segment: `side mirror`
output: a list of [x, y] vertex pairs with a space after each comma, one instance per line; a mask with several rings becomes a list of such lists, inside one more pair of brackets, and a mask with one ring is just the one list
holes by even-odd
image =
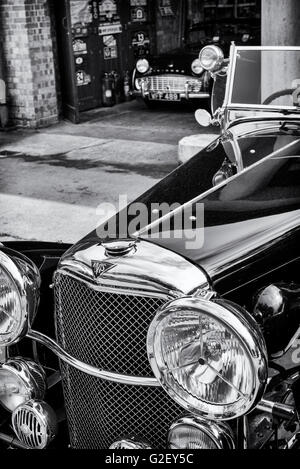
[[203, 127], [208, 127], [210, 126], [212, 122], [212, 118], [211, 116], [206, 110], [202, 109], [198, 109], [195, 113], [195, 118], [199, 125]]

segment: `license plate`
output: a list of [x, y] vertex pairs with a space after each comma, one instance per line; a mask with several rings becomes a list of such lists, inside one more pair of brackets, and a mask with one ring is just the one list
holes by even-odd
[[151, 100], [170, 101], [180, 101], [180, 94], [176, 93], [164, 93], [158, 92], [156, 93], [150, 93], [150, 98]]

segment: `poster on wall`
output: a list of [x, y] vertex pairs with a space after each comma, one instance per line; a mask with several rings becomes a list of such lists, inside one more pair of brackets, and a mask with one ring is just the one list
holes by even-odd
[[100, 0], [99, 3], [99, 13], [100, 25], [97, 33], [101, 36], [109, 35], [118, 34], [122, 32], [122, 26], [120, 21], [120, 17], [118, 14], [117, 4], [116, 0]]
[[147, 20], [147, 8], [148, 0], [130, 0], [131, 14], [131, 21], [134, 22], [146, 22]]
[[106, 35], [108, 36], [103, 36], [104, 54], [104, 58], [105, 60], [109, 60], [118, 58], [117, 40], [116, 39], [114, 35]]
[[120, 24], [114, 24], [112, 25], [107, 25], [99, 26], [98, 33], [101, 37], [102, 36], [113, 34], [118, 34], [122, 32], [122, 25]]
[[139, 8], [131, 9], [131, 21], [134, 22], [146, 22], [147, 20], [147, 14], [146, 9], [142, 7], [137, 7]]
[[76, 83], [78, 87], [83, 86], [89, 85], [91, 82], [91, 76], [88, 74], [83, 70], [77, 70], [76, 73]]
[[134, 33], [134, 34], [132, 38], [132, 46], [134, 53], [135, 58], [146, 56], [150, 54], [150, 40], [149, 36], [146, 32], [142, 31], [141, 31]]
[[171, 0], [160, 0], [159, 3], [159, 9], [161, 16], [165, 17], [170, 16], [175, 16], [175, 11], [174, 2]]
[[87, 44], [84, 40], [80, 39], [77, 39], [73, 40], [73, 51], [75, 56], [78, 55], [88, 54], [87, 48]]
[[120, 22], [120, 18], [118, 14], [117, 4], [117, 0], [100, 0], [99, 3], [99, 14], [100, 22], [103, 23], [113, 23]]
[[85, 25], [89, 24], [93, 22], [93, 18], [92, 7], [90, 0], [86, 1], [71, 0], [70, 4], [71, 22], [73, 28], [76, 25], [80, 25], [84, 24]]

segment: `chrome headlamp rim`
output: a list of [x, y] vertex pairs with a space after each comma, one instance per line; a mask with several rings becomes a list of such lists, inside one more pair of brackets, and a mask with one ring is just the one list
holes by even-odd
[[[43, 399], [46, 391], [46, 375], [42, 367], [32, 360], [20, 357], [16, 357], [7, 360], [0, 368], [0, 375], [2, 370], [8, 372], [15, 376], [23, 385], [27, 391], [27, 396], [25, 400], [36, 399]], [[8, 408], [0, 401], [1, 405], [11, 412], [13, 411]]]
[[[186, 297], [170, 302], [161, 308], [153, 320], [149, 328], [147, 338], [147, 346], [148, 358], [155, 376], [166, 392], [180, 405], [186, 410], [202, 417], [209, 419], [220, 421], [231, 420], [242, 416], [250, 412], [260, 401], [263, 396], [267, 383], [267, 354], [265, 342], [262, 334], [258, 326], [248, 312], [236, 304], [224, 299], [215, 299], [207, 300], [191, 297]], [[224, 324], [241, 342], [250, 359], [253, 378], [253, 384], [252, 391], [248, 398], [247, 402], [237, 411], [231, 413], [227, 412], [224, 416], [223, 408], [227, 405], [230, 409], [230, 404], [208, 403], [196, 398], [198, 406], [189, 404], [174, 388], [170, 386], [165, 377], [165, 373], [167, 369], [162, 359], [162, 354], [157, 354], [160, 347], [159, 341], [156, 333], [160, 322], [172, 313], [176, 313], [188, 310], [206, 314], [219, 322]], [[240, 331], [238, 335], [236, 331]]]
[[[202, 68], [210, 72], [214, 72], [220, 69], [224, 61], [224, 54], [221, 48], [217, 46], [213, 45], [208, 45], [201, 49], [200, 53], [199, 54], [199, 58]], [[205, 65], [203, 61], [203, 54], [207, 52], [207, 51], [211, 50], [215, 55], [215, 59], [210, 66]]]
[[202, 432], [213, 441], [217, 449], [235, 449], [235, 445], [234, 436], [231, 429], [227, 423], [221, 422], [217, 422], [206, 420], [194, 415], [188, 415], [182, 417], [173, 423], [170, 428], [168, 433], [167, 442], [167, 447], [171, 449], [170, 446], [170, 439], [171, 433], [181, 426], [189, 426], [193, 427]]
[[0, 265], [9, 279], [15, 287], [19, 298], [20, 308], [20, 317], [16, 329], [6, 338], [1, 338], [1, 332], [0, 335], [0, 346], [2, 347], [9, 346], [18, 342], [26, 335], [34, 320], [39, 302], [41, 279], [39, 271], [35, 264], [25, 256], [20, 253], [11, 250], [7, 248], [2, 248], [0, 251]]
[[[148, 60], [144, 58], [143, 59], [139, 59], [136, 63], [136, 69], [139, 73], [144, 74], [148, 72], [150, 68], [150, 64]], [[142, 64], [144, 64], [144, 66], [143, 70], [141, 70]]]

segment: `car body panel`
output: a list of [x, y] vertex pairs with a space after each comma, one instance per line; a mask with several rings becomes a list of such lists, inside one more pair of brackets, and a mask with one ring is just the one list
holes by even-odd
[[[293, 146], [293, 155], [278, 154], [273, 158], [267, 157], [247, 168], [241, 173], [215, 188], [209, 187], [209, 179], [222, 159], [216, 149], [211, 152], [203, 151], [137, 200], [143, 203], [151, 210], [151, 204], [164, 200], [167, 204], [179, 203], [179, 208], [147, 226], [142, 227], [136, 235], [178, 253], [206, 270], [213, 280], [234, 266], [254, 256], [259, 256], [261, 252], [279, 246], [287, 237], [295, 235], [299, 228], [300, 216], [300, 189], [299, 180], [300, 142], [298, 139]], [[204, 225], [178, 233], [172, 231], [175, 215], [187, 209], [194, 215], [199, 205], [203, 207]], [[210, 170], [206, 174], [206, 183], [202, 179], [201, 169], [210, 158]], [[94, 243], [102, 229], [98, 229], [83, 240]], [[195, 245], [188, 248], [192, 232], [199, 241], [199, 246]], [[123, 215], [122, 212], [116, 217], [116, 226]], [[198, 182], [201, 178], [201, 190], [197, 193]], [[132, 220], [129, 215], [128, 225]], [[107, 232], [108, 239], [111, 233]], [[189, 180], [189, 184], [183, 183]]]

